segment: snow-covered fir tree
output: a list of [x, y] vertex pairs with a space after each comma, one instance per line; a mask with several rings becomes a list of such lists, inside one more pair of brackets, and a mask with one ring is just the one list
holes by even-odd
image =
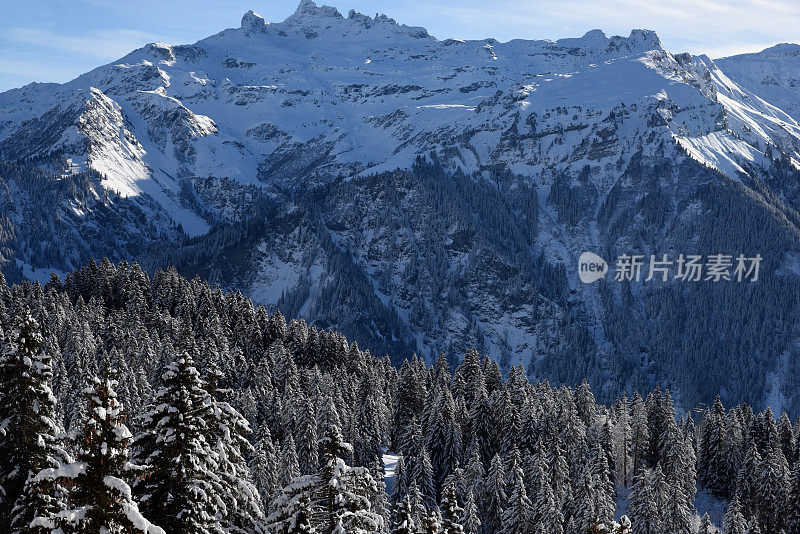
[[652, 471], [646, 469], [639, 472], [634, 478], [634, 482], [630, 497], [629, 509], [633, 528], [633, 534], [658, 534], [664, 532], [662, 507], [664, 496], [660, 493], [661, 489], [657, 486], [657, 478]]
[[135, 489], [145, 514], [169, 532], [178, 531], [190, 534], [206, 534], [223, 532], [217, 517], [223, 516], [222, 480], [214, 445], [208, 439], [214, 413], [211, 398], [190, 355], [183, 354], [167, 366], [162, 377], [162, 386], [156, 393], [139, 423], [141, 430], [135, 441], [136, 461], [148, 466], [147, 476], [136, 484]]
[[420, 522], [421, 528], [420, 534], [441, 534], [442, 532], [441, 516], [438, 510], [434, 508], [426, 508], [423, 516]]
[[409, 496], [405, 495], [398, 503], [393, 516], [391, 534], [417, 534], [417, 528], [415, 524], [411, 501]]
[[442, 529], [442, 534], [463, 534], [464, 528], [461, 523], [461, 519], [464, 513], [464, 509], [459, 506], [457, 500], [455, 485], [450, 485], [445, 488], [441, 501]]
[[297, 477], [280, 491], [270, 506], [271, 513], [268, 519], [269, 532], [278, 533], [287, 532], [289, 527], [297, 520], [298, 500], [308, 498], [314, 525], [319, 532], [329, 534], [344, 532], [363, 534], [379, 532], [384, 528], [383, 517], [371, 510], [371, 497], [377, 490], [377, 486], [368, 469], [361, 467], [350, 467], [341, 458], [351, 450], [351, 445], [343, 441], [340, 429], [333, 424], [325, 432], [319, 443], [322, 460], [318, 473]]
[[290, 433], [283, 444], [283, 451], [278, 472], [278, 476], [279, 486], [286, 486], [294, 479], [300, 476], [300, 469], [293, 437]]
[[225, 400], [232, 397], [231, 391], [221, 388], [219, 383], [222, 376], [212, 359], [206, 370], [205, 387], [209, 395], [212, 411], [206, 435], [208, 441], [212, 446], [217, 473], [220, 479], [221, 495], [223, 506], [220, 521], [228, 534], [246, 534], [260, 531], [264, 519], [258, 491], [252, 481], [245, 457], [253, 455], [254, 449], [248, 439], [252, 431], [247, 420]]
[[479, 534], [482, 524], [475, 498], [475, 493], [471, 488], [467, 493], [467, 495], [464, 507], [464, 511], [460, 520], [465, 534]]
[[[394, 529], [448, 530], [448, 521], [470, 534], [495, 534], [527, 520], [529, 532], [584, 534], [587, 529], [649, 533], [690, 532], [700, 526], [704, 509], [695, 510], [694, 493], [699, 488], [725, 500], [732, 498], [725, 521], [736, 534], [758, 530], [798, 534], [798, 422], [744, 405], [727, 408], [719, 400], [695, 424], [690, 416], [677, 417], [670, 392], [635, 393], [605, 406], [585, 383], [576, 388], [529, 382], [521, 366], [501, 371], [496, 363], [471, 349], [459, 365], [456, 358], [440, 358], [432, 368], [414, 356], [395, 369], [390, 358], [376, 358], [339, 335], [252, 305], [246, 298], [164, 270], [150, 275], [136, 266], [101, 262], [41, 288], [33, 284], [0, 290], [0, 318], [6, 355], [21, 311], [27, 306], [40, 324], [42, 346], [29, 361], [3, 358], [0, 395], [6, 401], [0, 450], [5, 456], [0, 471], [18, 496], [3, 501], [10, 524], [16, 507], [20, 530], [24, 530], [23, 510], [34, 510], [38, 532], [48, 532], [60, 518], [62, 530], [78, 520], [74, 476], [81, 473], [59, 444], [62, 422], [83, 439], [87, 400], [80, 396], [81, 382], [109, 365], [118, 370], [120, 399], [144, 410], [129, 422], [137, 437], [131, 448], [144, 473], [129, 466], [117, 477], [134, 486], [130, 502], [139, 502], [143, 517], [169, 532], [257, 534], [267, 523], [273, 532], [331, 532], [331, 528], [384, 534]], [[614, 524], [616, 500], [624, 495], [632, 484], [629, 505], [633, 525]], [[389, 496], [385, 495], [383, 453], [400, 455]], [[8, 407], [37, 405], [39, 412]], [[77, 453], [86, 442], [65, 447]], [[354, 447], [345, 446], [342, 431]], [[24, 491], [33, 501], [19, 500]]]
[[723, 521], [722, 530], [724, 534], [746, 534], [748, 526], [745, 518], [742, 513], [740, 504], [738, 498], [734, 498], [732, 502], [728, 506]]
[[413, 479], [425, 499], [426, 506], [432, 506], [437, 502], [436, 495], [436, 485], [434, 477], [434, 471], [426, 448], [423, 446], [420, 450], [419, 456], [415, 460], [414, 464]]
[[315, 534], [319, 531], [314, 527], [310, 499], [309, 495], [301, 495], [293, 504], [290, 521], [286, 525], [286, 534]]
[[528, 498], [525, 486], [521, 467], [513, 465], [511, 469], [510, 489], [510, 493], [507, 506], [503, 512], [501, 524], [500, 533], [505, 534], [523, 534], [532, 531], [534, 526], [533, 506], [531, 500]]
[[506, 475], [505, 468], [499, 454], [496, 454], [491, 462], [484, 486], [484, 494], [482, 500], [482, 520], [484, 524], [484, 530], [491, 532], [498, 532], [503, 523], [503, 513], [506, 508], [508, 501], [508, 497], [506, 491]]
[[63, 505], [62, 491], [53, 480], [36, 477], [41, 470], [58, 467], [69, 458], [64, 450], [55, 398], [50, 387], [52, 377], [52, 359], [45, 349], [40, 327], [27, 308], [20, 308], [14, 316], [12, 324], [3, 340], [0, 355], [0, 452], [0, 488], [2, 488], [0, 529], [9, 532], [49, 532], [48, 526], [54, 528], [55, 518]]
[[[258, 431], [258, 436], [254, 448], [254, 452], [250, 461], [249, 465], [253, 482], [258, 490], [261, 501], [262, 508], [269, 503], [270, 499], [279, 486], [279, 478], [278, 460], [274, 443], [268, 425], [262, 425]], [[298, 476], [298, 472], [291, 476]]]
[[58, 527], [66, 533], [86, 533], [93, 532], [113, 534], [164, 534], [164, 530], [150, 522], [140, 511], [131, 491], [130, 481], [145, 474], [145, 468], [131, 463], [128, 458], [128, 448], [132, 435], [124, 423], [125, 416], [122, 403], [118, 400], [114, 388], [116, 384], [107, 361], [102, 376], [93, 378], [83, 392], [88, 410], [82, 430], [75, 438], [78, 451], [76, 461], [54, 468], [43, 469], [35, 478], [36, 482], [51, 481], [69, 489], [66, 509], [60, 511], [58, 515]]
[[789, 499], [787, 505], [787, 510], [785, 518], [786, 522], [786, 534], [800, 534], [800, 461], [796, 461], [793, 469], [790, 475], [789, 488]]

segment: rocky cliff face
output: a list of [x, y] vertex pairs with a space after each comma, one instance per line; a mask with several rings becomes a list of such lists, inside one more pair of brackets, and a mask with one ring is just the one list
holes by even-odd
[[[63, 85], [35, 84], [0, 94], [0, 154], [12, 165], [51, 165], [53, 172], [38, 179], [50, 191], [63, 177], [95, 176], [98, 190], [109, 194], [100, 204], [82, 205], [76, 224], [103, 227], [99, 214], [116, 220], [114, 240], [99, 230], [95, 253], [137, 258], [152, 267], [171, 264], [247, 293], [256, 301], [339, 330], [366, 347], [403, 356], [414, 350], [432, 358], [441, 350], [456, 355], [475, 345], [507, 365], [524, 364], [532, 374], [566, 382], [589, 376], [600, 393], [611, 396], [624, 388], [663, 383], [688, 402], [707, 399], [708, 391], [724, 390], [729, 400], [769, 401], [776, 408], [797, 406], [790, 387], [800, 371], [794, 359], [798, 302], [800, 130], [793, 111], [763, 100], [755, 85], [735, 82], [711, 59], [665, 52], [654, 32], [635, 30], [627, 37], [607, 37], [600, 31], [560, 41], [439, 41], [421, 28], [403, 26], [388, 18], [348, 14], [304, 0], [293, 15], [281, 23], [268, 23], [250, 11], [240, 25], [186, 47], [154, 43]], [[763, 254], [762, 281], [751, 284], [601, 282], [586, 286], [577, 281], [577, 257], [586, 249], [612, 260], [621, 254]], [[3, 177], [9, 193], [4, 271], [33, 275], [46, 268], [71, 269], [79, 259], [63, 253], [42, 255], [28, 245], [42, 240], [25, 229], [26, 209], [43, 188], [21, 187], [10, 170]], [[51, 201], [63, 208], [76, 203], [67, 191]], [[74, 246], [60, 239], [49, 246], [56, 251]], [[68, 224], [53, 216], [51, 229]]]

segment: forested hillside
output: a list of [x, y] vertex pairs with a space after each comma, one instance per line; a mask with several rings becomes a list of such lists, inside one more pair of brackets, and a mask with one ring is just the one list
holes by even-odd
[[[0, 364], [0, 532], [288, 533], [581, 533], [605, 529], [646, 534], [718, 532], [708, 516], [698, 517], [693, 502], [698, 489], [729, 502], [721, 529], [726, 533], [800, 533], [799, 423], [742, 405], [726, 409], [720, 402], [692, 413], [677, 414], [668, 391], [634, 392], [609, 405], [597, 404], [587, 384], [532, 383], [520, 365], [503, 376], [496, 362], [474, 351], [440, 356], [433, 368], [413, 356], [396, 369], [387, 355], [377, 358], [337, 334], [257, 308], [239, 293], [224, 293], [199, 279], [187, 280], [173, 271], [158, 271], [151, 277], [137, 266], [103, 261], [46, 284], [0, 285], [0, 323], [3, 331]], [[384, 465], [385, 454], [399, 457], [387, 478]], [[623, 495], [628, 517], [618, 518]]]
[[[626, 36], [607, 36], [600, 30], [558, 40], [437, 39], [421, 27], [408, 27], [385, 15], [369, 16], [303, 0], [284, 21], [268, 21], [249, 10], [239, 24], [191, 44], [151, 43], [63, 84], [37, 83], [0, 93], [0, 270], [12, 283], [72, 272], [94, 258], [136, 261], [150, 272], [172, 266], [187, 278], [197, 275], [228, 290], [238, 290], [259, 305], [337, 332], [397, 364], [411, 352], [433, 365], [439, 353], [464, 354], [472, 347], [496, 361], [504, 374], [520, 363], [530, 375], [556, 383], [589, 380], [598, 399], [607, 404], [625, 392], [668, 387], [680, 409], [712, 403], [717, 393], [727, 405], [746, 403], [800, 416], [800, 154], [800, 130], [794, 105], [797, 55], [793, 46], [781, 46], [754, 56], [731, 58], [718, 65], [706, 56], [669, 52], [654, 31], [635, 29]], [[618, 256], [741, 255], [763, 258], [758, 284], [684, 283], [673, 278], [645, 284], [611, 279], [588, 285], [577, 279], [578, 258], [588, 250], [613, 263]]]
[[[543, 253], [536, 241], [554, 242], [552, 231], [542, 224], [550, 207], [536, 204], [543, 191], [513, 173], [498, 172], [492, 182], [457, 172], [451, 174], [433, 154], [417, 158], [412, 168], [356, 178], [344, 177], [296, 192], [286, 199], [273, 198], [256, 188], [221, 179], [204, 181], [198, 196], [229, 216], [216, 218], [208, 234], [190, 238], [145, 196], [122, 198], [99, 187], [101, 177], [93, 170], [68, 175], [64, 157], [0, 164], [0, 269], [11, 283], [34, 277], [46, 281], [53, 263], [66, 273], [97, 257], [137, 260], [150, 272], [173, 264], [184, 277], [199, 276], [293, 318], [303, 318], [320, 329], [333, 329], [375, 353], [390, 356], [394, 365], [415, 351], [431, 365], [439, 353], [463, 354], [472, 347], [496, 360], [504, 373], [520, 362], [531, 375], [557, 383], [592, 382], [597, 399], [610, 403], [624, 391], [669, 387], [681, 409], [712, 402], [718, 393], [726, 404], [749, 403], [798, 416], [800, 397], [793, 386], [800, 378], [800, 321], [800, 268], [800, 216], [766, 189], [756, 195], [738, 182], [719, 181], [716, 173], [689, 159], [638, 160], [624, 178], [644, 192], [642, 197], [620, 184], [599, 209], [598, 228], [609, 237], [598, 251], [609, 259], [629, 250], [742, 253], [763, 255], [759, 283], [634, 283], [609, 280], [586, 286], [560, 261], [574, 257], [573, 252]], [[570, 213], [569, 227], [594, 226], [585, 195], [564, 174], [554, 184], [549, 195], [560, 213]], [[771, 168], [789, 196], [797, 195], [799, 174], [777, 155]], [[694, 214], [688, 219], [673, 216], [673, 203]], [[698, 188], [692, 194], [678, 183]]]

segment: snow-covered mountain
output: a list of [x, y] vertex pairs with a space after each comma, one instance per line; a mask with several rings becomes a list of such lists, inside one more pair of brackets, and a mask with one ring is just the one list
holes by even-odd
[[[531, 374], [563, 382], [590, 376], [601, 395], [658, 382], [673, 388], [689, 404], [722, 389], [728, 401], [770, 402], [776, 409], [799, 406], [792, 387], [800, 375], [797, 352], [800, 259], [800, 128], [796, 115], [750, 85], [736, 83], [708, 57], [668, 53], [652, 31], [635, 30], [627, 37], [608, 37], [596, 29], [579, 38], [554, 41], [437, 40], [421, 28], [404, 26], [387, 17], [348, 14], [306, 0], [283, 22], [269, 23], [253, 12], [245, 13], [241, 25], [190, 45], [151, 44], [65, 84], [33, 84], [0, 94], [0, 153], [7, 162], [1, 254], [9, 277], [74, 268], [91, 253], [136, 258], [152, 267], [171, 264], [245, 292], [259, 302], [337, 329], [375, 351], [463, 354], [473, 344], [507, 365], [523, 363]], [[762, 281], [755, 284], [618, 283], [580, 284], [576, 272], [577, 258], [586, 249], [612, 259], [621, 254], [763, 254]], [[49, 194], [46, 211], [37, 199]]]
[[738, 84], [751, 90], [770, 103], [786, 112], [796, 120], [800, 120], [800, 44], [782, 43], [766, 49], [760, 52], [737, 55], [716, 60], [717, 64]]

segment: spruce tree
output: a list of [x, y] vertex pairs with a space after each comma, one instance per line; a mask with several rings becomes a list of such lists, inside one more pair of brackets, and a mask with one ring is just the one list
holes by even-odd
[[467, 493], [463, 514], [460, 521], [463, 526], [465, 534], [479, 534], [482, 523], [475, 497], [475, 494], [471, 488]]
[[682, 435], [676, 425], [670, 424], [662, 439], [662, 448], [667, 458], [661, 463], [665, 464], [668, 493], [664, 515], [665, 528], [676, 534], [691, 534], [693, 501], [695, 491], [694, 460], [692, 446]]
[[256, 442], [255, 451], [249, 463], [253, 481], [260, 495], [262, 505], [267, 505], [270, 501], [272, 496], [279, 486], [278, 460], [276, 456], [275, 447], [268, 427], [264, 424], [258, 431], [259, 436]]
[[414, 456], [417, 451], [411, 451], [407, 448], [412, 445], [407, 438], [407, 431], [412, 428], [412, 420], [422, 413], [424, 400], [427, 394], [425, 381], [418, 373], [411, 361], [404, 360], [399, 373], [399, 380], [395, 402], [393, 422], [391, 436], [394, 449], [403, 454], [407, 458]]
[[557, 442], [544, 449], [544, 458], [543, 462], [545, 470], [545, 477], [549, 481], [552, 488], [555, 505], [558, 510], [563, 510], [570, 496], [570, 470], [565, 453], [559, 442]]
[[706, 412], [706, 417], [704, 422], [700, 445], [700, 455], [698, 469], [698, 475], [701, 483], [716, 495], [722, 497], [729, 495], [731, 489], [730, 456], [733, 452], [729, 444], [729, 435], [725, 415], [725, 410], [718, 396], [712, 410]]
[[466, 488], [467, 484], [464, 478], [464, 474], [463, 470], [456, 461], [455, 468], [445, 479], [442, 485], [442, 488], [446, 488], [451, 485], [455, 487], [457, 497], [462, 501], [464, 500], [466, 493]]
[[[50, 388], [52, 377], [51, 356], [43, 348], [43, 341], [38, 324], [26, 308], [19, 311], [2, 344], [0, 356], [0, 412], [0, 482], [3, 492], [0, 508], [3, 512], [0, 522], [0, 529], [9, 532], [47, 532], [62, 504], [60, 489], [50, 480], [35, 479], [41, 470], [56, 468], [68, 459], [60, 439], [62, 432], [58, 420], [56, 401]], [[29, 527], [34, 522], [37, 528]]]
[[258, 531], [264, 518], [260, 503], [259, 493], [251, 479], [245, 456], [252, 456], [253, 448], [247, 438], [251, 431], [248, 421], [227, 401], [231, 396], [231, 391], [220, 387], [219, 382], [222, 377], [212, 359], [206, 370], [205, 388], [209, 395], [212, 409], [206, 432], [206, 439], [211, 445], [214, 456], [215, 470], [220, 482], [221, 497], [223, 504], [220, 522], [229, 534], [245, 534]]
[[778, 439], [784, 456], [789, 464], [793, 465], [797, 459], [797, 440], [790, 420], [787, 414], [784, 412], [781, 416], [778, 425]]
[[758, 508], [759, 504], [759, 488], [760, 472], [762, 460], [755, 443], [752, 439], [748, 439], [744, 456], [739, 466], [737, 480], [735, 497], [739, 504], [744, 515], [748, 517], [754, 514]]
[[758, 519], [754, 515], [748, 523], [747, 530], [746, 529], [747, 534], [762, 534], [762, 531], [760, 527]]
[[692, 513], [690, 501], [686, 495], [683, 487], [678, 483], [674, 482], [668, 485], [668, 491], [667, 500], [665, 504], [666, 508], [664, 512], [664, 524], [666, 529], [670, 532], [676, 534], [692, 534]]
[[463, 479], [466, 491], [473, 491], [477, 501], [483, 493], [485, 473], [484, 468], [477, 449], [473, 449], [470, 454], [467, 463], [463, 469]]
[[553, 534], [562, 534], [564, 518], [562, 513], [555, 500], [552, 488], [549, 484], [544, 484], [539, 487], [538, 492], [534, 499], [533, 516], [534, 518], [533, 523], [537, 528], [543, 527], [545, 532]]
[[789, 487], [789, 501], [787, 506], [786, 519], [786, 534], [800, 534], [800, 460], [794, 466], [790, 476]]
[[650, 439], [647, 421], [647, 415], [645, 403], [637, 391], [634, 395], [632, 403], [631, 427], [631, 442], [630, 446], [631, 454], [631, 472], [629, 476], [631, 477], [639, 473], [644, 468], [647, 450]]
[[148, 476], [137, 484], [135, 488], [145, 514], [169, 532], [182, 532], [188, 534], [205, 534], [223, 532], [218, 520], [220, 512], [222, 488], [215, 451], [207, 438], [211, 422], [214, 417], [212, 401], [191, 358], [185, 354], [167, 366], [162, 378], [162, 386], [155, 394], [140, 422], [141, 431], [136, 439], [137, 461], [150, 467]]
[[469, 421], [468, 426], [471, 439], [471, 446], [477, 448], [484, 465], [488, 465], [491, 461], [496, 452], [495, 440], [494, 423], [491, 416], [492, 412], [491, 405], [488, 395], [482, 381], [482, 375], [477, 374], [475, 379], [479, 384], [472, 386], [477, 388], [473, 402], [469, 414]]
[[[717, 534], [717, 529], [713, 525], [707, 513], [705, 513], [701, 519], [699, 529], [697, 530], [697, 534]], [[692, 532], [689, 530], [680, 530], [679, 532]]]
[[631, 418], [629, 412], [629, 405], [627, 397], [623, 395], [622, 399], [618, 399], [615, 408], [612, 430], [613, 434], [613, 452], [615, 460], [614, 463], [617, 469], [617, 479], [622, 487], [628, 487], [631, 472], [631, 463], [630, 454], [632, 433]]
[[371, 503], [371, 508], [373, 512], [381, 517], [384, 525], [384, 531], [390, 524], [391, 510], [387, 493], [385, 479], [385, 468], [381, 458], [376, 458], [373, 462], [372, 466], [369, 470], [371, 476], [375, 483], [376, 490], [372, 492]]
[[436, 502], [436, 487], [433, 468], [426, 448], [423, 447], [418, 457], [414, 463], [414, 468], [413, 477], [425, 500], [426, 506], [434, 506]]
[[409, 484], [408, 483], [409, 476], [405, 467], [405, 462], [403, 456], [399, 455], [396, 463], [395, 468], [390, 499], [390, 503], [393, 509], [395, 509], [408, 493]]
[[787, 513], [787, 505], [789, 497], [789, 470], [780, 447], [777, 441], [773, 441], [767, 456], [762, 459], [758, 482], [758, 497], [759, 501], [757, 506], [759, 522], [762, 532], [779, 532], [783, 529]]
[[415, 481], [409, 486], [408, 495], [410, 498], [415, 521], [418, 526], [421, 526], [426, 516], [428, 509], [425, 504], [425, 500], [418, 487]]
[[589, 465], [591, 470], [592, 482], [595, 491], [593, 498], [595, 503], [594, 507], [598, 522], [607, 525], [613, 521], [615, 509], [615, 491], [613, 482], [611, 480], [611, 474], [612, 470], [607, 461], [608, 455], [599, 440], [595, 442], [590, 454]]
[[383, 517], [371, 511], [371, 499], [377, 487], [368, 470], [362, 467], [351, 468], [341, 458], [352, 446], [342, 440], [340, 429], [335, 426], [330, 426], [320, 441], [320, 450], [322, 458], [320, 473], [322, 507], [326, 516], [327, 527], [324, 532], [332, 534], [344, 531], [349, 532], [374, 532], [383, 528]]
[[482, 499], [483, 508], [482, 515], [485, 530], [489, 532], [498, 532], [503, 522], [503, 511], [505, 510], [508, 500], [506, 492], [506, 474], [502, 459], [497, 453], [492, 460], [484, 485], [484, 495]]
[[297, 456], [293, 436], [289, 434], [283, 444], [279, 468], [278, 483], [281, 487], [288, 485], [294, 479], [300, 476], [299, 462]]
[[455, 402], [445, 384], [427, 408], [431, 411], [427, 414], [426, 447], [430, 455], [430, 459], [433, 471], [433, 476], [437, 490], [441, 487], [447, 474], [452, 472], [461, 454], [462, 445], [460, 438], [460, 429], [456, 423]]
[[296, 411], [294, 416], [296, 423], [295, 432], [294, 434], [301, 474], [312, 474], [316, 472], [319, 466], [317, 426], [317, 415], [315, 405], [308, 399], [299, 399], [294, 404]]
[[742, 512], [738, 499], [734, 498], [732, 502], [729, 504], [724, 517], [723, 524], [723, 534], [748, 534], [748, 527], [747, 522]]
[[441, 506], [442, 516], [442, 534], [462, 534], [464, 531], [461, 521], [465, 509], [458, 506], [456, 491], [454, 485], [450, 485], [445, 488], [442, 498]]
[[391, 534], [416, 534], [417, 530], [414, 521], [414, 516], [410, 499], [411, 498], [407, 495], [400, 500], [395, 508], [393, 515], [392, 527]]
[[533, 509], [532, 504], [527, 495], [524, 483], [522, 469], [514, 465], [511, 475], [511, 494], [508, 499], [508, 505], [502, 514], [501, 534], [525, 534], [529, 532], [533, 529]]
[[633, 534], [663, 534], [664, 530], [660, 510], [662, 500], [657, 489], [652, 484], [653, 477], [651, 472], [645, 469], [639, 472], [634, 478], [634, 482], [630, 497], [629, 508]]
[[601, 490], [595, 486], [595, 480], [592, 476], [588, 463], [584, 461], [580, 461], [575, 467], [576, 471], [576, 475], [572, 485], [572, 501], [569, 508], [571, 518], [577, 531], [583, 532], [590, 529], [600, 521], [597, 509], [596, 493]]
[[284, 486], [270, 505], [271, 513], [267, 520], [270, 532], [285, 533], [291, 524], [297, 521], [298, 509], [296, 505], [299, 499], [309, 498], [312, 524], [321, 534], [335, 534], [345, 532], [356, 534], [365, 534], [383, 531], [383, 517], [371, 510], [371, 504], [378, 487], [367, 468], [347, 466], [342, 457], [351, 450], [351, 445], [343, 441], [340, 429], [334, 425], [328, 428], [319, 444], [322, 460], [319, 472], [311, 475], [300, 476], [290, 481], [288, 485]]
[[286, 534], [317, 534], [318, 531], [312, 523], [312, 513], [309, 495], [301, 495], [294, 504], [294, 508], [291, 520], [287, 524]]
[[267, 518], [267, 530], [272, 534], [287, 534], [293, 529], [305, 529], [307, 524], [314, 528], [315, 532], [328, 532], [324, 527], [319, 504], [319, 478], [314, 475], [301, 475], [294, 478], [286, 485], [277, 491], [269, 506], [270, 514]]
[[442, 532], [441, 519], [436, 509], [432, 507], [430, 508], [426, 508], [424, 515], [421, 521], [421, 534], [441, 534]]
[[70, 489], [70, 507], [60, 513], [61, 527], [65, 532], [124, 534], [164, 534], [164, 530], [150, 523], [140, 512], [137, 503], [133, 500], [128, 480], [143, 476], [145, 468], [131, 464], [128, 459], [128, 448], [132, 435], [123, 422], [125, 417], [122, 404], [118, 401], [114, 388], [116, 383], [111, 377], [108, 361], [102, 378], [94, 377], [88, 387], [83, 391], [89, 410], [81, 433], [77, 437], [78, 454], [76, 462], [40, 472], [36, 479], [56, 481]]

